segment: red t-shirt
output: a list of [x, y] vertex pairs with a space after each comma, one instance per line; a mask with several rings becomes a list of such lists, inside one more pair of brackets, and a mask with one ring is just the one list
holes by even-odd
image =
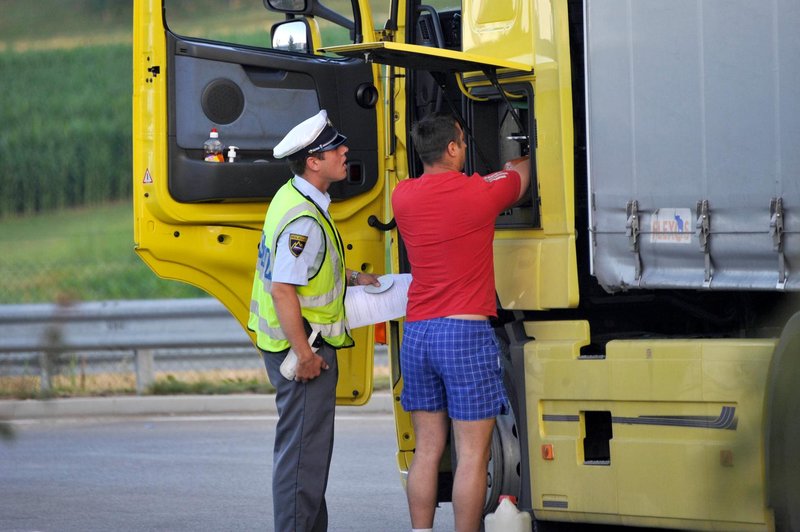
[[411, 266], [412, 280], [408, 294], [407, 321], [416, 321], [459, 314], [473, 314], [496, 317], [496, 304], [493, 261], [494, 222], [499, 213], [513, 204], [519, 195], [520, 177], [516, 171], [506, 170], [483, 176], [474, 173], [471, 177], [456, 171], [437, 174], [426, 174], [416, 179], [405, 179], [398, 184], [392, 196], [392, 204], [397, 225], [405, 245]]

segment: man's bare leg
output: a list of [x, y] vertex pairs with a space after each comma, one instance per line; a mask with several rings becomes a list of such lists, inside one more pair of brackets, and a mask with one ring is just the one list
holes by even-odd
[[457, 465], [454, 479], [453, 496], [453, 503], [455, 522], [455, 527], [458, 532], [477, 532], [480, 528], [487, 487], [487, 469], [489, 460], [491, 436], [495, 425], [495, 418], [474, 421], [453, 421], [454, 433], [457, 455]]
[[413, 459], [409, 469], [407, 484], [407, 495], [412, 525], [416, 529], [432, 528], [436, 506], [436, 499], [438, 483], [438, 471], [441, 458], [447, 442], [449, 427], [449, 420], [446, 411], [433, 412], [419, 411], [413, 411], [411, 416], [415, 434], [416, 447]]

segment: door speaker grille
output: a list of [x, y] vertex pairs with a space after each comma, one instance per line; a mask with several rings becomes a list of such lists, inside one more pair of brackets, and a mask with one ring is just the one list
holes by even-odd
[[203, 91], [201, 104], [204, 114], [213, 122], [219, 124], [230, 124], [240, 117], [244, 108], [244, 96], [242, 91], [238, 85], [229, 79], [217, 79], [210, 82]]

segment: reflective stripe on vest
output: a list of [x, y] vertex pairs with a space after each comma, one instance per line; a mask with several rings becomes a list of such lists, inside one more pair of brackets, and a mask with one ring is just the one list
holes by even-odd
[[[260, 317], [259, 306], [258, 302], [254, 300], [251, 303], [250, 312], [259, 317], [258, 326], [260, 331], [267, 333], [270, 337], [285, 339], [285, 335], [280, 327], [274, 328], [270, 326], [266, 319]], [[336, 322], [329, 324], [323, 324], [315, 323], [314, 328], [319, 330], [323, 337], [334, 337], [339, 336], [348, 332], [347, 327], [344, 322]]]

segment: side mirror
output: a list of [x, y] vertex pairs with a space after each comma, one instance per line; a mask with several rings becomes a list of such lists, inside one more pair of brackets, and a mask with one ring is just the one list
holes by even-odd
[[[309, 27], [307, 23], [304, 19], [298, 19], [281, 22], [274, 25], [271, 30], [272, 46], [273, 49], [303, 53], [311, 53], [310, 44], [311, 40]], [[294, 0], [301, 3], [304, 0]], [[276, 0], [264, 0], [267, 1], [278, 1]]]
[[300, 14], [298, 13], [306, 13], [308, 8], [307, 0], [263, 0], [265, 7], [270, 10], [279, 12]]

